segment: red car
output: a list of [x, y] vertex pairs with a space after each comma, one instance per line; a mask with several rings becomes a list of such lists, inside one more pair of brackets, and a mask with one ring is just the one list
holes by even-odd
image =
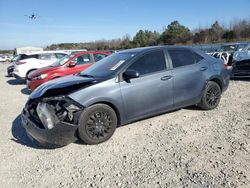
[[61, 77], [81, 72], [90, 66], [94, 63], [111, 54], [110, 52], [98, 51], [85, 51], [87, 52], [82, 52], [74, 54], [71, 54], [66, 56], [54, 63], [50, 66], [42, 68], [30, 73], [28, 76], [27, 81], [27, 87], [32, 91], [42, 84], [50, 80]]

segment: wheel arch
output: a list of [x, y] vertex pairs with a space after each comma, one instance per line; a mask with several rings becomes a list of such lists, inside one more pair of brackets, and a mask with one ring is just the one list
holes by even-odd
[[207, 85], [209, 81], [212, 81], [218, 84], [221, 90], [222, 91], [223, 91], [223, 87], [222, 80], [217, 76], [213, 76], [208, 79], [207, 80], [204, 85], [201, 93], [199, 98], [199, 102], [201, 100], [202, 96], [203, 93], [206, 88]]
[[26, 76], [27, 79], [29, 73], [32, 71], [36, 71], [37, 69], [38, 68], [34, 68], [30, 69], [27, 71], [25, 76]]
[[96, 102], [88, 106], [91, 106], [97, 104], [103, 104], [107, 105], [112, 108], [115, 112], [117, 116], [117, 127], [121, 125], [121, 116], [120, 112], [116, 106], [117, 105], [115, 105], [112, 103], [108, 101], [98, 101], [100, 102]]
[[221, 79], [217, 77], [213, 77], [211, 78], [207, 81], [212, 81], [218, 84], [222, 92], [223, 90], [223, 85]]

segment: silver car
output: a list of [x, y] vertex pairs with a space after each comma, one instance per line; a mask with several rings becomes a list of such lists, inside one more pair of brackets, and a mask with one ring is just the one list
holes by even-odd
[[50, 81], [38, 87], [30, 96], [22, 113], [22, 119], [23, 125], [27, 132], [32, 138], [40, 143], [61, 146], [68, 144], [75, 141], [79, 138], [87, 144], [97, 144], [108, 140], [113, 134], [117, 127], [141, 119], [176, 109], [192, 105], [197, 105], [205, 110], [210, 110], [216, 108], [220, 101], [221, 95], [227, 88], [229, 83], [230, 71], [224, 67], [223, 62], [200, 51], [200, 50], [188, 47], [168, 46], [159, 46], [155, 47], [151, 47], [132, 49], [119, 52], [103, 59], [86, 70], [77, 75], [64, 77]]

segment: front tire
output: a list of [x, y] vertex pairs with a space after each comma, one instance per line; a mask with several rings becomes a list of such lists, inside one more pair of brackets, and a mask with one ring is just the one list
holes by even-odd
[[85, 109], [82, 113], [79, 120], [79, 131], [78, 129], [80, 139], [87, 144], [93, 145], [94, 144], [98, 144], [107, 141], [113, 134], [114, 133], [117, 126], [117, 116], [114, 110], [109, 106], [105, 104], [95, 104]]
[[217, 107], [220, 101], [221, 97], [221, 89], [219, 85], [215, 82], [211, 81], [210, 80], [207, 84], [202, 96], [201, 102], [197, 105], [201, 108], [205, 110], [211, 110]]

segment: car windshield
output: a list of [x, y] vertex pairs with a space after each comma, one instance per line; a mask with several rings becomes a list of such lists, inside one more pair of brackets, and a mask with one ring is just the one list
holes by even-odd
[[249, 45], [245, 47], [245, 51], [246, 50], [250, 51], [250, 43]]
[[119, 67], [126, 61], [130, 59], [136, 55], [135, 53], [127, 52], [116, 53], [104, 58], [93, 65], [89, 68], [83, 71], [78, 75], [82, 76], [101, 77], [106, 77], [112, 75], [118, 67]]
[[230, 51], [236, 51], [237, 49], [237, 45], [222, 45], [219, 51], [223, 52]]
[[67, 55], [62, 58], [58, 60], [54, 63], [50, 66], [56, 67], [59, 66], [60, 66], [64, 64], [66, 62], [75, 55], [70, 54], [72, 55]]

